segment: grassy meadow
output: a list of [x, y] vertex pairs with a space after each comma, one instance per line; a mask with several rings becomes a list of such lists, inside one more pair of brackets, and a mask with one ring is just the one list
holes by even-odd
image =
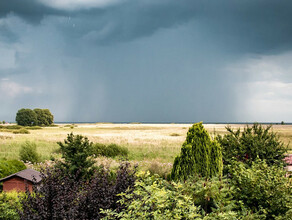
[[[37, 150], [41, 155], [43, 161], [50, 159], [52, 153], [57, 152], [58, 146], [57, 141], [64, 141], [69, 133], [78, 134], [88, 137], [91, 142], [98, 143], [109, 144], [114, 143], [128, 148], [129, 152], [128, 159], [134, 162], [138, 162], [144, 166], [153, 166], [153, 170], [156, 166], [165, 167], [165, 169], [170, 169], [175, 157], [179, 154], [181, 146], [185, 139], [188, 129], [192, 124], [126, 124], [100, 123], [94, 124], [79, 124], [73, 125], [67, 124], [59, 124], [55, 127], [47, 127], [37, 130], [29, 130], [30, 134], [14, 134], [1, 129], [0, 134], [0, 158], [13, 159], [19, 159], [19, 151], [23, 143], [27, 141], [35, 142], [37, 146]], [[292, 141], [292, 125], [274, 125], [273, 130], [279, 134], [282, 141], [287, 144]], [[218, 134], [224, 134], [226, 131], [226, 124], [204, 124], [205, 128], [210, 132], [211, 136]], [[118, 161], [112, 159], [100, 158], [96, 162], [112, 164]], [[242, 128], [246, 125], [237, 125], [230, 125], [234, 128]], [[290, 153], [292, 149], [290, 144]]]

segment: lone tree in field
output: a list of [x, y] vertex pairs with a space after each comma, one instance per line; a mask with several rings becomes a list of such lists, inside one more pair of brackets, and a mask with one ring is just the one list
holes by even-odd
[[27, 109], [21, 109], [17, 112], [16, 117], [16, 121], [18, 125], [27, 126], [36, 126], [34, 125], [43, 126], [47, 126], [53, 124], [53, 121], [54, 117], [48, 109], [33, 109], [35, 110]]
[[220, 146], [216, 140], [212, 140], [206, 129], [203, 127], [202, 122], [193, 125], [189, 130], [185, 141], [182, 146], [180, 155], [176, 157], [174, 163], [173, 168], [171, 174], [171, 178], [175, 180], [180, 179], [185, 180], [189, 177], [195, 175], [199, 175], [205, 177], [210, 177], [218, 175], [221, 176], [223, 168], [222, 155], [222, 151]]
[[72, 176], [76, 177], [77, 180], [85, 178], [86, 179], [90, 178], [94, 171], [94, 161], [92, 157], [93, 147], [93, 143], [89, 141], [87, 137], [83, 137], [82, 135], [78, 135], [74, 136], [71, 132], [64, 141], [64, 143], [58, 142], [61, 148], [62, 158], [64, 158], [64, 162], [60, 162], [57, 166], [61, 167], [63, 169]]
[[34, 111], [30, 109], [25, 109], [23, 108], [19, 110], [16, 115], [16, 119], [15, 119], [18, 125], [27, 126], [32, 126], [37, 125], [37, 115]]

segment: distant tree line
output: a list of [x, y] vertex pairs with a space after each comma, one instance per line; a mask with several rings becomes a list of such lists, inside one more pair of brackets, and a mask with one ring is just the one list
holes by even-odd
[[19, 110], [18, 111], [16, 115], [16, 119], [15, 119], [18, 125], [27, 126], [48, 126], [52, 124], [53, 124], [54, 117], [51, 113], [49, 109], [41, 109], [37, 108], [33, 110], [29, 109], [25, 109], [23, 108]]

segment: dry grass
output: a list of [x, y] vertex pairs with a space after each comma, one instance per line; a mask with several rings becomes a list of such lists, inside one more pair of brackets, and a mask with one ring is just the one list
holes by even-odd
[[[50, 159], [50, 154], [58, 148], [56, 142], [65, 140], [68, 133], [81, 134], [88, 137], [90, 141], [107, 144], [114, 143], [127, 147], [129, 150], [129, 159], [134, 161], [155, 161], [155, 163], [172, 163], [175, 157], [180, 151], [181, 146], [185, 139], [188, 129], [192, 124], [120, 124], [98, 123], [96, 124], [79, 124], [72, 128], [70, 125], [59, 125], [59, 127], [50, 127], [39, 130], [30, 130], [30, 134], [14, 134], [6, 132], [0, 132], [0, 158], [14, 159], [18, 159], [19, 150], [22, 143], [26, 141], [34, 141], [37, 145], [37, 150], [43, 157], [43, 159]], [[272, 127], [274, 131], [278, 132], [282, 141], [288, 144], [292, 139], [292, 125], [276, 125]], [[213, 137], [216, 134], [223, 134], [226, 132], [224, 124], [206, 124], [205, 127]], [[232, 125], [235, 128], [242, 127], [245, 125]]]

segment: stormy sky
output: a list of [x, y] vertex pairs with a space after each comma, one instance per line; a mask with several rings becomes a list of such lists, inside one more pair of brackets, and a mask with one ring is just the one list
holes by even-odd
[[214, 122], [292, 122], [292, 1], [285, 0], [127, 0], [0, 0], [0, 120], [14, 121], [17, 110], [21, 108], [49, 108], [55, 117], [55, 121], [128, 122], [193, 122], [197, 121]]

